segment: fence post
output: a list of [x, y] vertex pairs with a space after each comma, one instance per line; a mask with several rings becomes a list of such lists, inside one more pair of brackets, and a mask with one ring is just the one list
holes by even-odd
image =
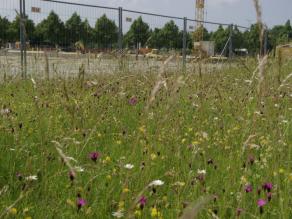
[[19, 28], [20, 32], [20, 36], [18, 37], [20, 37], [19, 42], [20, 40], [20, 47], [21, 63], [21, 75], [23, 79], [24, 77], [24, 61], [23, 44], [23, 27], [22, 23], [23, 11], [23, 4], [22, 6], [23, 0], [19, 0], [19, 4], [20, 10], [19, 14], [20, 18]]
[[264, 54], [265, 56], [268, 52], [268, 29], [265, 29], [264, 36]]
[[27, 50], [26, 43], [27, 39], [25, 38], [27, 38], [26, 25], [25, 26], [26, 22], [26, 13], [25, 0], [23, 0], [23, 15], [22, 19], [23, 29], [23, 41], [24, 45], [23, 43], [24, 60], [24, 77], [26, 80], [27, 72]]
[[118, 41], [118, 45], [120, 53], [121, 54], [122, 54], [123, 44], [123, 11], [122, 7], [119, 7], [119, 26]]
[[229, 58], [232, 58], [233, 54], [233, 25], [232, 23], [229, 27]]
[[183, 71], [186, 71], [186, 64], [187, 48], [187, 19], [188, 18], [184, 17], [183, 35], [183, 49], [182, 53], [183, 61]]

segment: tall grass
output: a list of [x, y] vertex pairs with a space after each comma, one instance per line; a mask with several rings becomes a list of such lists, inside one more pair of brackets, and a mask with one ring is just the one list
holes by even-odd
[[[257, 83], [249, 83], [253, 73], [235, 63], [227, 67], [212, 73], [202, 72], [201, 77], [198, 73], [181, 74], [164, 71], [157, 79], [157, 72], [134, 74], [125, 71], [118, 74], [91, 76], [83, 73], [81, 78], [73, 78], [65, 80], [52, 77], [48, 80], [21, 81], [5, 82], [0, 88], [1, 111], [0, 122], [0, 149], [1, 153], [0, 166], [0, 213], [2, 217], [63, 218], [111, 218], [113, 213], [117, 216], [144, 218], [185, 218], [188, 214], [199, 218], [236, 218], [238, 214], [243, 218], [292, 218], [291, 198], [292, 116], [291, 86], [279, 87], [276, 78], [274, 61], [270, 59], [266, 62], [264, 95], [257, 95]], [[288, 85], [292, 68], [291, 64], [287, 64], [283, 70]], [[274, 185], [270, 193], [266, 191], [262, 185], [270, 181]], [[260, 198], [268, 202], [262, 209], [256, 205]], [[90, 153], [97, 151], [100, 155], [96, 161], [90, 158]], [[149, 185], [153, 180], [160, 180], [165, 183], [159, 186]], [[79, 198], [86, 200], [85, 206], [78, 205]], [[253, 61], [247, 66], [256, 69], [257, 63]], [[252, 187], [252, 192], [246, 192], [247, 185]], [[142, 204], [142, 197], [147, 200]]]

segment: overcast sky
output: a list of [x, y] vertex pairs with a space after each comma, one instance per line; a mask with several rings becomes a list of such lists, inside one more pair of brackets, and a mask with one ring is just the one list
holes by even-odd
[[[82, 2], [111, 6], [120, 6], [131, 9], [145, 11], [167, 14], [175, 15], [184, 17], [185, 16], [192, 18], [195, 16], [195, 0], [85, 0]], [[255, 22], [255, 14], [252, 0], [206, 0], [206, 16], [207, 20], [224, 22], [225, 23], [235, 23], [243, 25], [248, 25], [252, 22]], [[283, 23], [290, 19], [292, 20], [292, 0], [262, 0], [263, 10], [263, 20], [270, 26]]]
[[[65, 1], [113, 7], [121, 7], [129, 9], [162, 14], [182, 17], [195, 18], [195, 0], [62, 0]], [[255, 11], [253, 7], [253, 0], [206, 0], [206, 20], [227, 23], [232, 23], [245, 26], [250, 26], [250, 24], [255, 22]], [[98, 17], [105, 13], [109, 17], [117, 22], [118, 17], [116, 11], [112, 11], [101, 9], [82, 7], [78, 7], [53, 3], [47, 3], [40, 0], [26, 0], [27, 6], [27, 12], [32, 19], [37, 23], [48, 15], [51, 10], [57, 11], [63, 21], [67, 20], [75, 10], [83, 18], [87, 18], [93, 26]], [[284, 24], [288, 19], [292, 20], [292, 0], [262, 0], [263, 12], [263, 21], [270, 27], [279, 24]], [[9, 17], [13, 19], [15, 15], [15, 9], [18, 9], [18, 0], [0, 0], [0, 15]], [[160, 27], [169, 20], [157, 18], [156, 17], [144, 16], [143, 18], [150, 24], [151, 28]], [[31, 7], [41, 7], [41, 13], [37, 14], [31, 12]], [[134, 19], [138, 16], [128, 13], [124, 13], [124, 18], [129, 17]], [[218, 28], [207, 24], [206, 29], [215, 29]], [[125, 29], [129, 28], [130, 23], [124, 22]], [[182, 22], [179, 20], [175, 22], [182, 28]], [[194, 26], [194, 24], [189, 23], [188, 26]]]

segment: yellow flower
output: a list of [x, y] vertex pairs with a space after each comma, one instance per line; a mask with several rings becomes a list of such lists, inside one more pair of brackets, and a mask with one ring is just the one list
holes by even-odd
[[147, 132], [146, 131], [145, 126], [141, 126], [140, 128], [139, 126], [139, 131], [143, 133]]
[[184, 137], [181, 142], [184, 143], [186, 142], [186, 139]]
[[130, 190], [128, 188], [124, 188], [123, 191], [123, 193], [128, 193]]
[[11, 208], [9, 211], [10, 214], [15, 215], [17, 214], [17, 209], [15, 208]]
[[155, 207], [151, 209], [151, 217], [157, 217], [158, 215], [158, 211]]
[[154, 160], [157, 158], [157, 155], [153, 153], [151, 155], [151, 159]]
[[111, 159], [108, 155], [103, 161], [104, 164], [106, 164], [112, 161], [111, 160]]

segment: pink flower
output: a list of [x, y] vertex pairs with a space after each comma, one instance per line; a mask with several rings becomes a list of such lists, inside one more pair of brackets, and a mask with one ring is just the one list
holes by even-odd
[[144, 196], [143, 196], [139, 199], [138, 203], [139, 203], [141, 208], [144, 208], [145, 204], [146, 206], [147, 198]]
[[257, 203], [257, 204], [260, 209], [260, 214], [263, 214], [263, 206], [265, 206], [267, 202], [265, 202], [267, 201], [263, 199], [259, 199]]
[[89, 154], [89, 158], [93, 161], [96, 162], [99, 157], [100, 157], [100, 153], [98, 152], [92, 152]]
[[262, 199], [259, 199], [257, 203], [258, 207], [262, 207], [266, 205], [266, 200]]
[[86, 205], [86, 201], [84, 199], [80, 198], [78, 198], [77, 200], [77, 204], [76, 202], [77, 206], [78, 210], [79, 209], [84, 206]]
[[253, 191], [252, 185], [248, 184], [250, 185], [246, 185], [245, 190], [246, 193], [249, 193]]
[[129, 104], [133, 106], [137, 104], [138, 100], [137, 97], [133, 97], [129, 99]]
[[268, 183], [264, 183], [262, 187], [264, 190], [270, 192], [272, 190], [273, 186], [274, 185], [270, 182], [266, 182]]

